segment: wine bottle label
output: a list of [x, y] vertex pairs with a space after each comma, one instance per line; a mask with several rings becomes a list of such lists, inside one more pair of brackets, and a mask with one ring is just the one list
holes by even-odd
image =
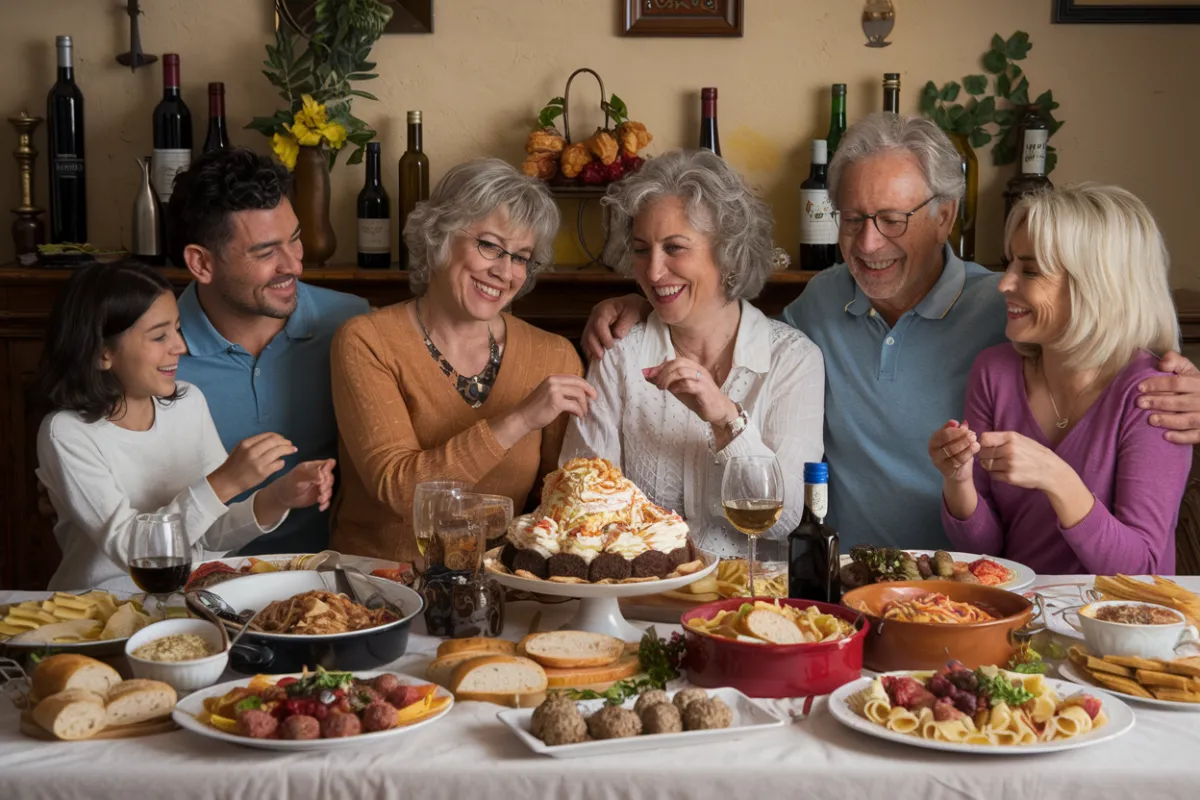
[[358, 218], [358, 252], [370, 254], [390, 253], [391, 247], [391, 228], [390, 219], [374, 219]]
[[1025, 174], [1045, 175], [1046, 171], [1046, 159], [1047, 143], [1049, 134], [1047, 130], [1037, 130], [1027, 129], [1024, 133], [1020, 171]]
[[156, 191], [161, 201], [165, 203], [170, 199], [172, 192], [175, 175], [179, 172], [184, 171], [189, 167], [191, 159], [191, 149], [162, 149], [154, 148], [152, 162], [152, 180]]
[[818, 483], [816, 484], [805, 484], [806, 504], [814, 516], [820, 520], [824, 520], [828, 515], [828, 484]]
[[82, 175], [84, 172], [84, 159], [76, 157], [59, 155], [51, 157], [51, 162], [53, 166], [53, 172], [55, 176], [73, 177]]
[[800, 231], [800, 244], [836, 244], [838, 240], [838, 230], [833, 218], [833, 209], [827, 189], [801, 189], [800, 194], [801, 208]]

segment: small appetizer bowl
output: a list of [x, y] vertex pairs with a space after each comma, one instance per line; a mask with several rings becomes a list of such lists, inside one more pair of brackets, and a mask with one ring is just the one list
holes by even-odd
[[[864, 643], [870, 625], [860, 613], [837, 605], [799, 599], [762, 597], [758, 598], [731, 598], [698, 606], [682, 615], [687, 653], [685, 666], [688, 682], [703, 688], [732, 687], [751, 697], [778, 698], [825, 695], [862, 676]], [[744, 641], [704, 634], [693, 630], [687, 623], [692, 619], [711, 619], [722, 611], [735, 611], [743, 605], [757, 601], [772, 602], [803, 609], [812, 606], [851, 623], [857, 629], [847, 638], [827, 642], [785, 645]]]
[[[216, 684], [228, 665], [229, 651], [224, 648], [225, 641], [220, 630], [215, 624], [203, 619], [180, 618], [165, 620], [148, 625], [130, 637], [125, 646], [125, 653], [134, 677], [163, 681], [182, 693], [190, 692]], [[213, 654], [203, 658], [181, 661], [162, 661], [140, 658], [132, 654], [139, 648], [154, 641], [168, 637], [186, 634], [196, 635], [203, 639]]]
[[[1108, 655], [1170, 660], [1179, 656], [1178, 651], [1187, 646], [1200, 647], [1200, 634], [1194, 626], [1188, 625], [1186, 619], [1179, 611], [1166, 606], [1136, 601], [1114, 600], [1095, 602], [1078, 609], [1078, 621], [1073, 620], [1074, 613], [1063, 614], [1064, 621], [1082, 633], [1089, 649], [1098, 656]], [[1142, 610], [1146, 614], [1171, 621], [1156, 624], [1099, 619], [1096, 614], [1105, 608]]]
[[[1034, 613], [1033, 603], [1016, 593], [984, 585], [947, 581], [925, 580], [868, 584], [843, 595], [842, 605], [865, 614], [872, 626], [864, 648], [864, 667], [877, 672], [936, 669], [955, 659], [972, 669], [984, 665], [1005, 666], [1017, 651], [1023, 637], [1034, 632], [1029, 626]], [[937, 623], [911, 622], [882, 618], [882, 609], [889, 601], [912, 599], [928, 593], [941, 593], [953, 601], [977, 604], [997, 618], [989, 621], [965, 623]]]

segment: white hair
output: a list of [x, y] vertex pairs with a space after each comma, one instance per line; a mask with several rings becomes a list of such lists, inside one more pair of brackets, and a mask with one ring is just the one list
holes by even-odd
[[[1013, 233], [1024, 223], [1040, 270], [1049, 275], [1065, 274], [1068, 278], [1071, 314], [1065, 331], [1055, 346], [1068, 355], [1067, 364], [1074, 369], [1114, 372], [1125, 366], [1137, 351], [1143, 349], [1159, 355], [1179, 348], [1179, 331], [1168, 279], [1169, 255], [1157, 224], [1145, 204], [1133, 194], [1119, 187], [1085, 183], [1026, 195], [1015, 205], [1004, 229], [1004, 253], [1010, 259]], [[1037, 345], [1015, 344], [1017, 351], [1028, 357], [1037, 357], [1042, 349]]]

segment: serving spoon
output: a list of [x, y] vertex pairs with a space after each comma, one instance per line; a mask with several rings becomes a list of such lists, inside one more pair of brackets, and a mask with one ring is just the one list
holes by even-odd
[[198, 613], [207, 612], [230, 622], [241, 624], [245, 624], [247, 620], [255, 616], [256, 612], [245, 610], [238, 612], [217, 594], [205, 589], [197, 589], [185, 593], [185, 602], [192, 609], [204, 609]]

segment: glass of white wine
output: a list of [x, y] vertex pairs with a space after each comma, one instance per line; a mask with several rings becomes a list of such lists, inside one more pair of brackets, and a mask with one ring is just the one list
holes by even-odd
[[413, 528], [418, 550], [422, 557], [427, 560], [427, 552], [435, 537], [438, 520], [445, 516], [447, 507], [458, 499], [459, 495], [469, 489], [469, 485], [462, 481], [441, 480], [419, 483], [414, 490], [413, 521]]
[[750, 596], [754, 596], [756, 552], [756, 539], [776, 524], [783, 510], [784, 498], [783, 476], [775, 456], [736, 456], [727, 461], [722, 482], [721, 497], [725, 516], [736, 529], [747, 535], [749, 541], [747, 586]]

